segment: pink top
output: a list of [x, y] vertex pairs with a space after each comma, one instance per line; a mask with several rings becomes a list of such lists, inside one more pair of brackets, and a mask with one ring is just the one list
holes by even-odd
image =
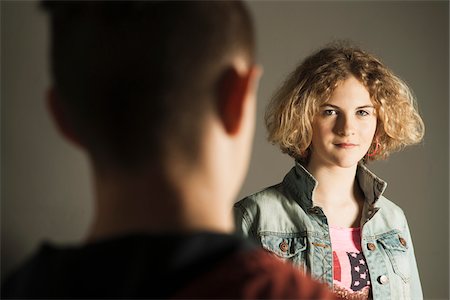
[[368, 299], [370, 290], [370, 279], [367, 264], [361, 249], [361, 228], [342, 228], [330, 226], [330, 235], [333, 252], [334, 276], [333, 291], [345, 299]]

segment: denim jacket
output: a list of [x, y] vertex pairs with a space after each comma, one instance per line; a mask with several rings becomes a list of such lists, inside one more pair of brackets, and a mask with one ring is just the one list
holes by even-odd
[[[234, 211], [238, 233], [250, 238], [281, 259], [290, 261], [299, 268], [309, 272], [315, 278], [326, 283], [331, 287], [333, 283], [333, 258], [327, 219], [320, 207], [313, 205], [312, 196], [318, 181], [300, 164], [296, 163], [281, 183], [267, 188], [236, 203]], [[367, 169], [363, 164], [359, 164], [357, 170], [357, 179], [365, 198], [360, 226], [361, 230], [361, 247], [367, 263], [371, 280], [372, 299], [394, 300], [403, 299], [423, 299], [422, 291], [412, 243], [407, 221], [401, 208], [382, 196], [387, 184]]]

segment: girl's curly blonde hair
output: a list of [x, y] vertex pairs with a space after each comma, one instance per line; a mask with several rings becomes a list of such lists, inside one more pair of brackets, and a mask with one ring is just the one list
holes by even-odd
[[328, 101], [331, 95], [338, 84], [352, 75], [356, 78], [367, 88], [377, 113], [377, 127], [373, 142], [368, 151], [371, 155], [366, 155], [363, 161], [381, 159], [385, 158], [392, 152], [397, 151], [408, 145], [418, 143], [422, 140], [424, 133], [424, 124], [417, 110], [416, 100], [407, 85], [375, 57], [355, 46], [348, 46], [342, 43], [335, 43], [320, 50], [308, 57], [291, 73], [272, 98], [266, 110], [265, 121], [268, 132], [268, 140], [274, 144], [278, 144], [283, 152], [288, 154], [297, 160], [305, 162], [309, 159], [310, 149], [312, 138], [312, 125], [313, 119], [321, 105]]

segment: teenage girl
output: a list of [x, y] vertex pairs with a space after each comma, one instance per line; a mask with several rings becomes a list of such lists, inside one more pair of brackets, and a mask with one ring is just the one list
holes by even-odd
[[382, 196], [387, 184], [367, 169], [366, 162], [385, 158], [392, 152], [421, 141], [424, 133], [424, 124], [416, 109], [416, 103], [408, 86], [375, 57], [359, 48], [335, 44], [318, 51], [304, 60], [291, 74], [275, 94], [268, 106], [265, 119], [270, 142], [278, 144], [282, 151], [295, 159], [295, 165], [280, 184], [267, 188], [240, 201], [234, 206], [238, 231], [261, 244], [265, 249], [284, 260], [288, 260], [330, 286], [336, 294], [348, 299], [422, 299], [422, 292], [411, 237], [405, 216], [401, 208]]

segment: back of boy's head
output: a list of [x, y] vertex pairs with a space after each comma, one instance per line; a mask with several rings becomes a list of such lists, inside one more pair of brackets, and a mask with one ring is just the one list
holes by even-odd
[[253, 31], [251, 17], [242, 3], [234, 1], [167, 1], [145, 2], [141, 1], [111, 2], [57, 2], [44, 1], [43, 6], [51, 15], [51, 56], [54, 85], [67, 120], [96, 163], [100, 165], [114, 164], [125, 167], [133, 167], [161, 159], [168, 147], [178, 147], [191, 161], [195, 160], [204, 115], [216, 109], [215, 96], [217, 79], [234, 55], [243, 55], [251, 64], [254, 54]]

